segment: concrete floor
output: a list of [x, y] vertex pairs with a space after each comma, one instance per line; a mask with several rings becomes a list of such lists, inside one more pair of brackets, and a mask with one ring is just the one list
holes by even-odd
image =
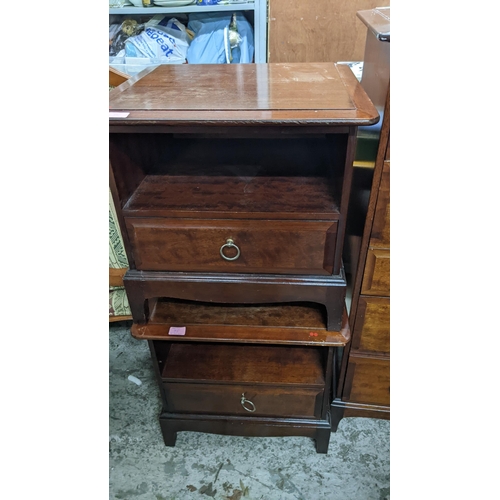
[[[179, 432], [175, 448], [166, 447], [163, 442], [157, 418], [161, 405], [146, 341], [135, 340], [130, 334], [127, 323], [110, 324], [109, 334], [110, 372], [109, 455], [110, 499], [151, 500], [201, 500], [211, 498], [215, 500], [313, 500], [328, 499], [351, 500], [389, 500], [389, 421], [359, 418], [346, 418], [341, 421], [337, 432], [332, 434], [328, 454], [316, 454], [313, 440], [303, 437], [252, 438], [214, 435], [190, 432]], [[127, 378], [131, 375], [139, 379], [141, 386]]]

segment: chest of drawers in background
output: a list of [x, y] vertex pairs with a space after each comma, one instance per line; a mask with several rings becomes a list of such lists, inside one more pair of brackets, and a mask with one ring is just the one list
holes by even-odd
[[356, 416], [363, 416], [379, 418], [389, 418], [390, 404], [390, 230], [390, 194], [389, 101], [388, 97], [381, 134], [380, 155], [375, 169], [365, 229], [358, 266], [353, 288], [352, 301], [349, 315], [352, 332], [351, 342], [344, 352], [339, 387], [339, 399], [333, 403], [332, 412], [335, 428], [341, 417]]
[[[360, 416], [389, 419], [390, 413], [390, 89], [390, 19], [389, 8], [380, 8], [362, 12], [357, 13], [368, 28], [363, 74], [361, 83], [383, 117], [367, 207], [355, 207], [350, 213], [366, 213], [358, 253], [352, 260], [352, 294], [349, 321], [352, 331], [351, 341], [343, 353], [337, 397], [332, 404], [333, 429], [336, 429], [341, 417]], [[363, 196], [358, 193], [354, 184], [352, 200], [362, 200]]]

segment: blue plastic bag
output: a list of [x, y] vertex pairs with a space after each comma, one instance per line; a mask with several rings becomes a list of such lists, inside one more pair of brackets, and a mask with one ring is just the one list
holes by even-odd
[[195, 37], [191, 42], [187, 54], [188, 64], [249, 63], [253, 62], [254, 48], [253, 28], [243, 14], [239, 13], [235, 14], [237, 29], [241, 39], [237, 47], [231, 49], [229, 36], [230, 32], [229, 28], [233, 14], [225, 12], [217, 13], [199, 13], [190, 14], [187, 28], [195, 32]]

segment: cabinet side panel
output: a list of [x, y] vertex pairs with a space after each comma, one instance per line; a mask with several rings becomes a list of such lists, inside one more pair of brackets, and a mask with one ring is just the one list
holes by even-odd
[[134, 148], [135, 142], [132, 135], [110, 134], [109, 141], [109, 151], [110, 165], [113, 173], [119, 200], [119, 207], [122, 208], [141, 182], [145, 175], [139, 152]]
[[383, 247], [387, 248], [390, 244], [390, 161], [384, 161], [382, 175], [379, 190], [377, 202], [374, 215], [373, 224], [370, 242], [371, 246]]

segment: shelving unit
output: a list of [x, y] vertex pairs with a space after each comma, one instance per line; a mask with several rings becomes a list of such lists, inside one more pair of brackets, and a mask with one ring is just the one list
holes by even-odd
[[109, 8], [109, 15], [148, 15], [163, 14], [167, 15], [174, 14], [182, 14], [210, 12], [243, 12], [247, 11], [253, 13], [254, 23], [255, 63], [263, 63], [267, 62], [267, 0], [255, 0], [255, 2], [236, 3], [225, 5], [215, 5], [205, 6], [191, 5], [176, 7], [156, 7], [142, 8], [131, 6], [120, 8]]

